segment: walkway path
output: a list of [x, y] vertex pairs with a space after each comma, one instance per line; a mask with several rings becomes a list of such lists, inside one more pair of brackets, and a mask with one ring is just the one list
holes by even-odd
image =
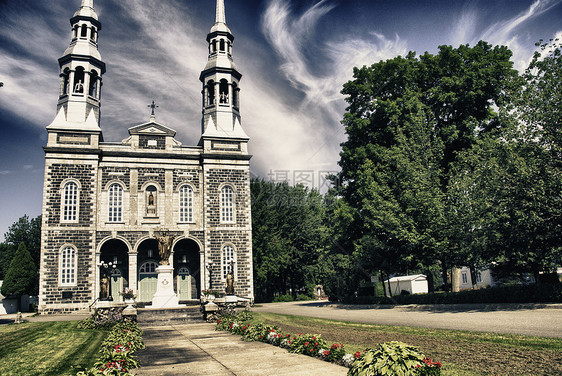
[[467, 305], [428, 305], [388, 306], [350, 305], [334, 303], [313, 301], [307, 302], [273, 303], [260, 305], [252, 310], [259, 312], [269, 312], [322, 318], [385, 325], [392, 325], [490, 332], [506, 334], [517, 334], [548, 337], [557, 337], [562, 338], [562, 304], [525, 304]]
[[306, 375], [343, 376], [347, 374], [347, 368], [302, 355], [293, 354], [284, 349], [259, 342], [243, 342], [240, 336], [214, 330], [215, 325], [206, 323], [195, 323], [195, 324], [149, 327], [143, 328], [144, 332], [143, 339], [148, 348], [138, 352], [142, 367], [134, 371], [135, 375], [141, 376], [170, 375], [203, 375], [207, 376], [238, 375], [276, 375]]

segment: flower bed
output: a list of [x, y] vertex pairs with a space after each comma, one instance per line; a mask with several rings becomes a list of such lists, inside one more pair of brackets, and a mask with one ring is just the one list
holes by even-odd
[[240, 335], [244, 341], [258, 341], [285, 348], [290, 352], [302, 354], [338, 364], [350, 368], [348, 376], [376, 375], [412, 375], [435, 376], [441, 375], [441, 363], [432, 361], [419, 352], [417, 348], [396, 341], [380, 344], [373, 349], [365, 349], [363, 353], [359, 352], [352, 354], [345, 352], [344, 345], [335, 343], [330, 346], [320, 335], [305, 334], [301, 333], [294, 335], [283, 333], [276, 327], [261, 322], [251, 323], [251, 313], [246, 311], [238, 314], [223, 315], [217, 321], [216, 330], [225, 331]]
[[[133, 353], [145, 347], [142, 341], [142, 332], [137, 323], [131, 321], [127, 322], [121, 321], [112, 325], [110, 333], [102, 343], [98, 360], [92, 368], [77, 373], [77, 376], [95, 376], [99, 375], [108, 376], [133, 376], [128, 370], [139, 367], [139, 362]], [[92, 329], [106, 329], [108, 324], [106, 320], [101, 320], [99, 326], [94, 325], [97, 321], [91, 317], [82, 321], [81, 326]]]

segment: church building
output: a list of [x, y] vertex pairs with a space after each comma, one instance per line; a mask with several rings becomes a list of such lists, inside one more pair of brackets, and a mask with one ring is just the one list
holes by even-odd
[[158, 236], [164, 235], [172, 238], [169, 265], [173, 266], [173, 287], [181, 303], [198, 300], [204, 289], [224, 291], [227, 277], [234, 278], [234, 294], [253, 301], [251, 212], [248, 137], [241, 126], [240, 105], [240, 74], [233, 60], [233, 36], [226, 23], [224, 0], [216, 1], [216, 19], [206, 39], [209, 47], [208, 61], [199, 78], [202, 84], [202, 108], [201, 137], [198, 146], [185, 146], [175, 139], [176, 131], [156, 121], [153, 102], [151, 119], [128, 129], [129, 137], [120, 142], [104, 141], [100, 117], [102, 82], [106, 67], [98, 50], [101, 25], [91, 0], [82, 0], [80, 8], [71, 19], [71, 42], [59, 61], [60, 88], [55, 119], [47, 127], [48, 139], [45, 151], [45, 171], [43, 196], [39, 312], [44, 314], [83, 311], [104, 302], [107, 306], [123, 302], [121, 293], [125, 288], [134, 290], [137, 302], [150, 304], [156, 290], [157, 280], [156, 269], [160, 263]]

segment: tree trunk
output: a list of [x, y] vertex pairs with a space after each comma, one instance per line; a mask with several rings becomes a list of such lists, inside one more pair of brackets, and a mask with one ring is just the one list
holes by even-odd
[[383, 288], [384, 297], [387, 298], [386, 288], [385, 284], [384, 280], [385, 281], [383, 272], [381, 269], [380, 273], [382, 286]]
[[426, 271], [427, 280], [428, 286], [428, 292], [430, 293], [434, 293], [435, 289], [434, 286], [434, 277], [432, 271], [428, 268]]
[[442, 269], [442, 279], [444, 287], [444, 291], [449, 292], [450, 290], [449, 288], [448, 273], [447, 265], [443, 262], [441, 263]]

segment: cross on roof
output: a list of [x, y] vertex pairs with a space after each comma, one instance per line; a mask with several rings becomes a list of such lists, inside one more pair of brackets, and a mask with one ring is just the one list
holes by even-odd
[[154, 99], [151, 104], [146, 107], [150, 107], [152, 109], [151, 116], [154, 117], [155, 115], [155, 109], [160, 107], [156, 105], [155, 104]]

